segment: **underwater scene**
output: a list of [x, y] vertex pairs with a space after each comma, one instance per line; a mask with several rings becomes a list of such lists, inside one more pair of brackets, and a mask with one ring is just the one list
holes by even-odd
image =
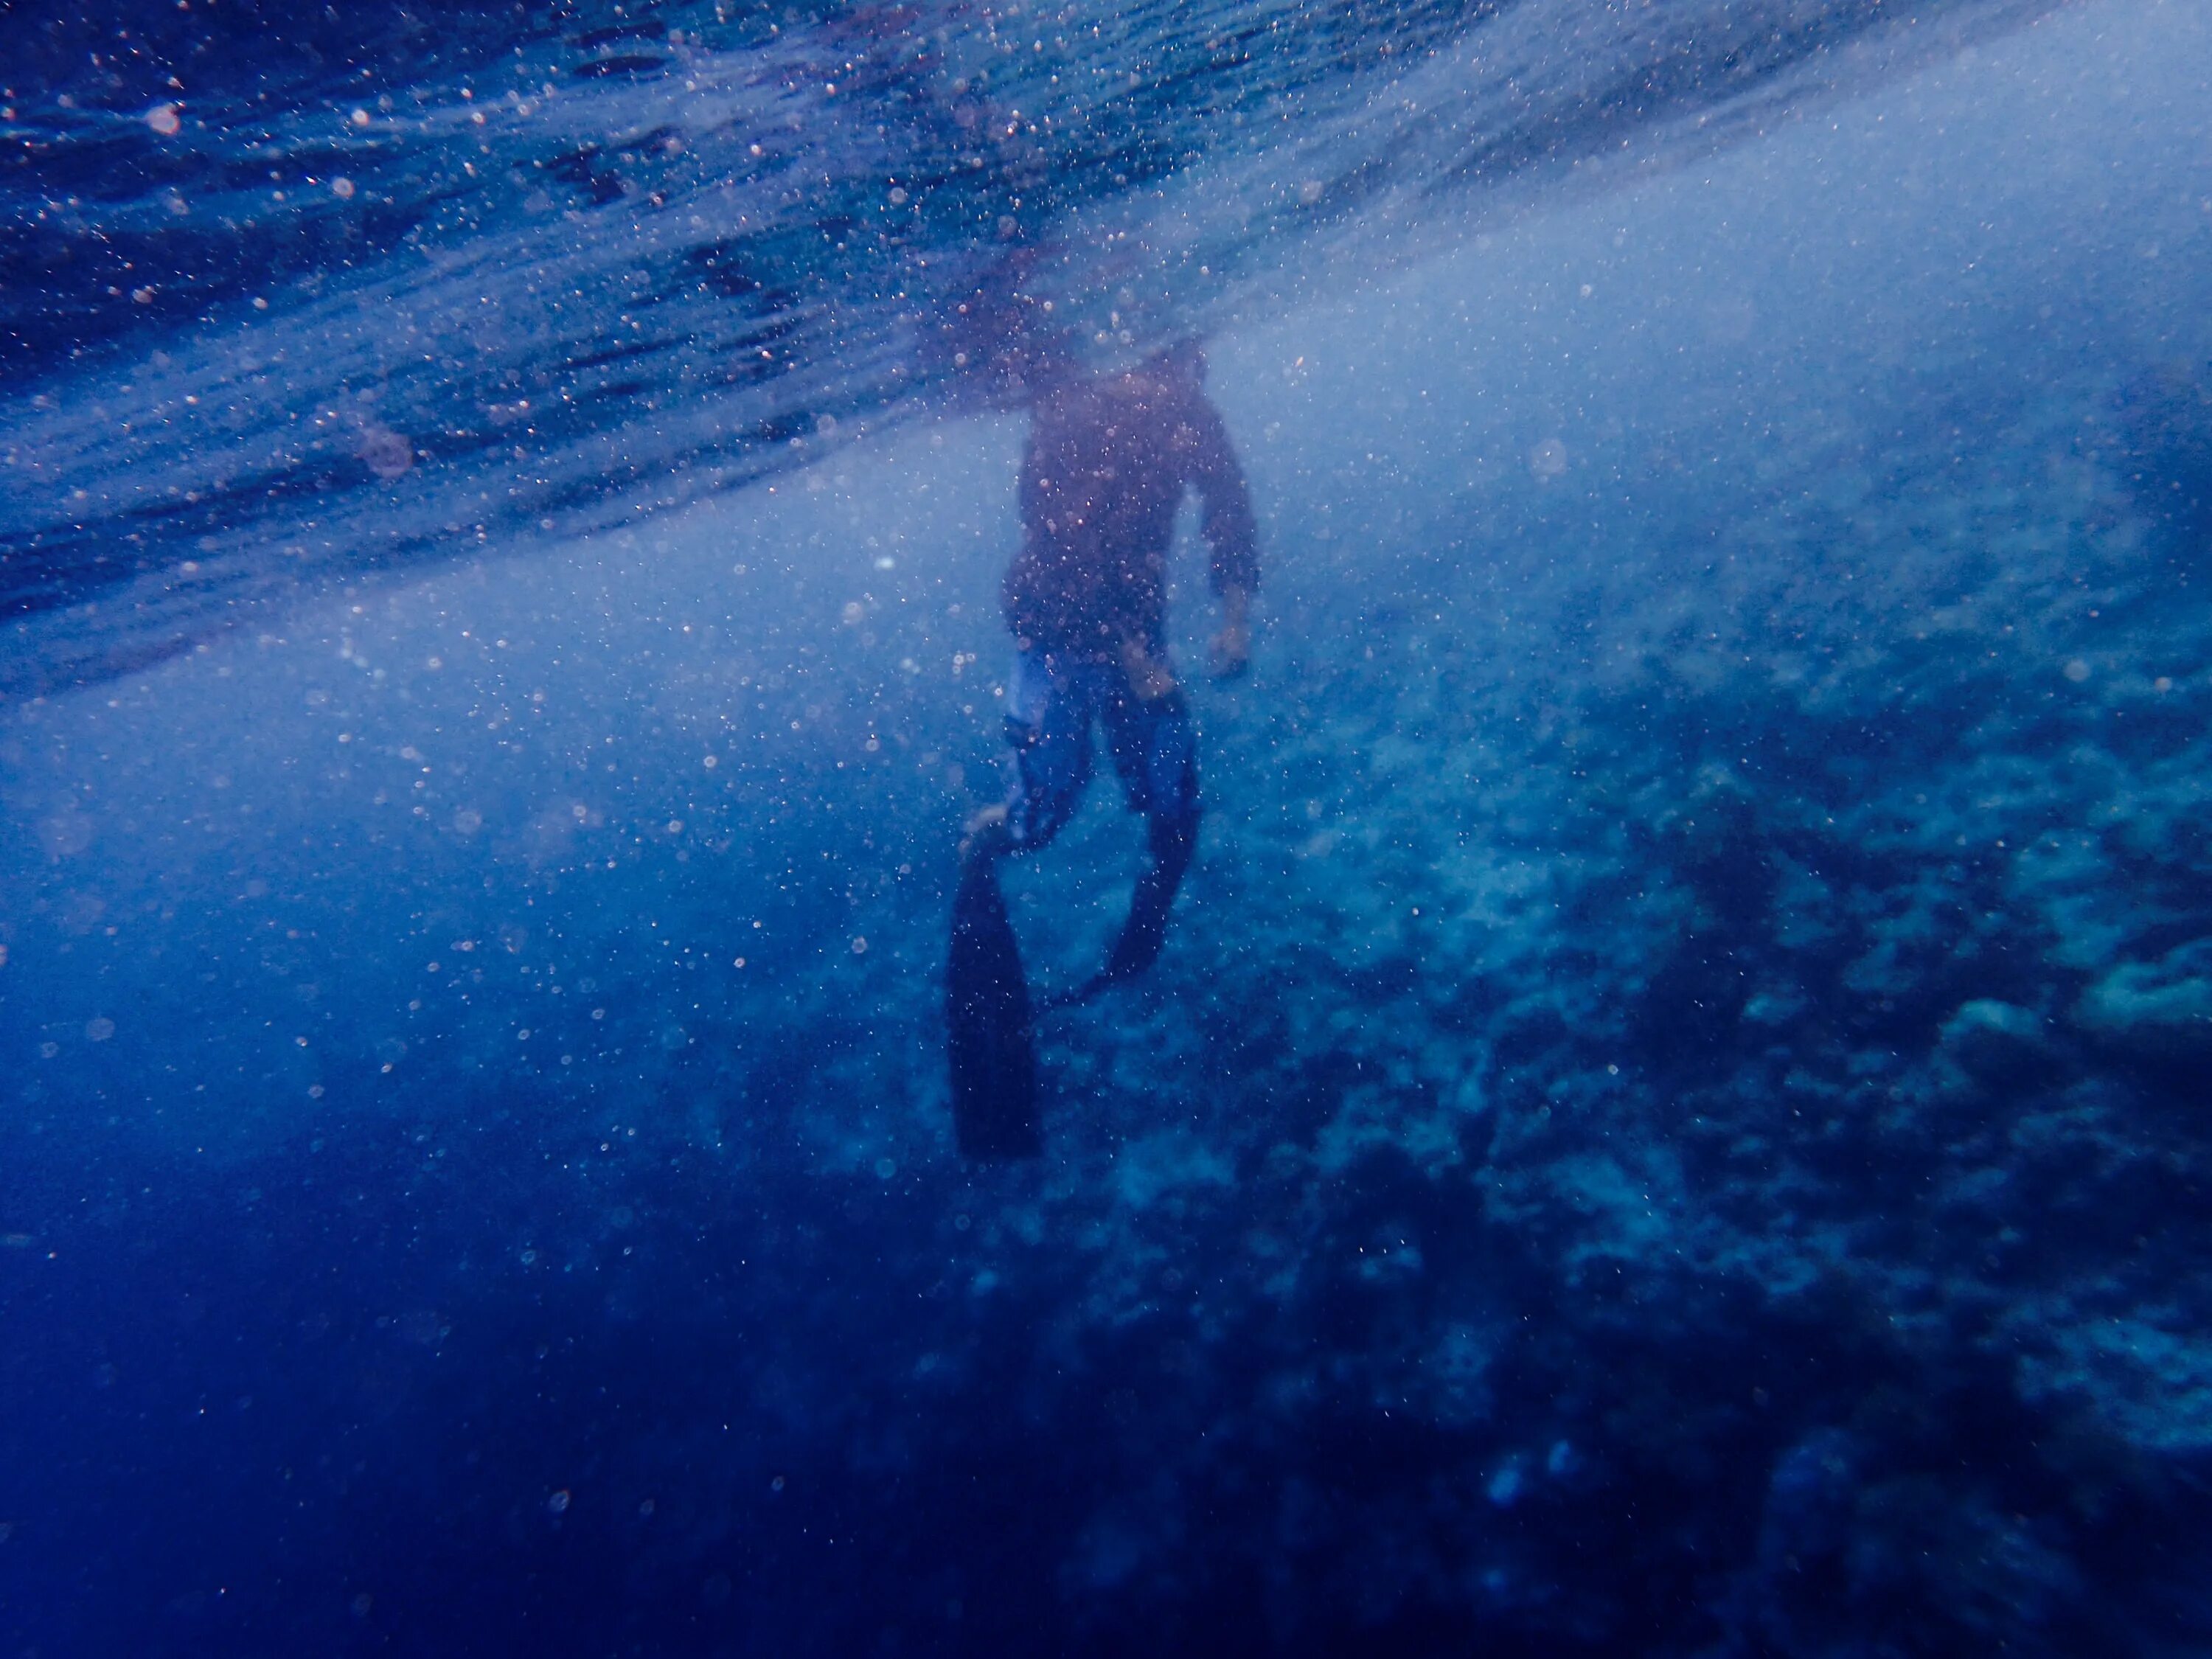
[[336, 1655], [2142, 1656], [2212, 1653], [2212, 13], [2174, 0], [1248, 0], [278, 5], [274, 0], [0, 3], [0, 1657]]

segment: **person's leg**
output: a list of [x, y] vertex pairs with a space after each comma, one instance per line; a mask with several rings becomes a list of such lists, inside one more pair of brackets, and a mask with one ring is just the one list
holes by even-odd
[[961, 868], [945, 970], [945, 1006], [951, 1095], [956, 1128], [963, 1153], [977, 1158], [1027, 1156], [1038, 1151], [1031, 1024], [1034, 1009], [998, 878], [1001, 856], [1047, 845], [1071, 817], [1089, 775], [1091, 706], [1085, 682], [1030, 653], [1023, 653], [1007, 689], [1007, 734], [1014, 753], [1009, 799], [972, 819], [961, 848]]
[[1195, 849], [1200, 814], [1194, 736], [1180, 691], [1146, 702], [1124, 693], [1103, 709], [1116, 769], [1123, 781], [1132, 810], [1143, 813], [1147, 820], [1149, 861], [1133, 893], [1130, 912], [1102, 977], [1109, 981], [1134, 977], [1150, 967], [1160, 953], [1173, 901]]
[[1006, 690], [1006, 731], [1011, 751], [1009, 795], [1004, 804], [980, 813], [969, 823], [963, 855], [969, 859], [1035, 850], [1049, 843], [1073, 817], [1088, 782], [1091, 767], [1091, 726], [1097, 693], [1083, 665], [1061, 664], [1033, 649], [1018, 653]]

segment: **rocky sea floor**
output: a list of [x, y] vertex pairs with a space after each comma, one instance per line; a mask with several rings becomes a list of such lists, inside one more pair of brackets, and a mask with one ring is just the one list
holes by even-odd
[[1964, 465], [1810, 458], [1756, 511], [1702, 538], [1625, 549], [1610, 579], [1450, 585], [1484, 537], [1424, 559], [1437, 605], [1309, 617], [1273, 673], [1206, 708], [1214, 817], [1176, 944], [1149, 987], [1053, 1028], [1053, 1170], [988, 1178], [955, 1288], [970, 1303], [1030, 1302], [1042, 1335], [1018, 1365], [1024, 1414], [1079, 1442], [1065, 1486], [1103, 1455], [1115, 1468], [1058, 1564], [1073, 1612], [1112, 1651], [1247, 1588], [1271, 1636], [1208, 1630], [1194, 1644], [1441, 1650], [1476, 1633], [1543, 1650], [1809, 1654], [2201, 1650], [2212, 1624], [2201, 1575], [2212, 1424], [2203, 1082], [2212, 1050], [2212, 846], [2203, 830], [2212, 660], [2200, 550], [2158, 533], [2082, 451], [2081, 406], [2054, 398]]

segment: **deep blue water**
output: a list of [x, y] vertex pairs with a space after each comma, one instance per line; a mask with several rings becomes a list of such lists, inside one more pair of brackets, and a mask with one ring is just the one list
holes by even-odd
[[[292, 9], [197, 0], [138, 12], [0, 11], [0, 1655], [669, 1654], [2146, 1655], [2212, 1653], [2212, 25], [2179, 3], [1405, 7]], [[1146, 980], [1043, 1024], [1044, 1157], [978, 1165], [953, 1148], [939, 987], [960, 820], [996, 794], [1022, 413], [990, 350], [1050, 303], [1103, 365], [1196, 331], [1258, 504], [1266, 570], [1250, 678], [1191, 683], [1209, 814], [1164, 957]], [[1127, 903], [1142, 838], [1109, 790], [1008, 886], [1034, 976], [1065, 986], [1099, 963]], [[1196, 665], [1210, 618], [1188, 550], [1174, 647]]]

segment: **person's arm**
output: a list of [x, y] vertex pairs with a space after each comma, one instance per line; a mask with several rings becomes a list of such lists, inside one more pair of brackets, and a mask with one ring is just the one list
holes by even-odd
[[1249, 607], [1259, 578], [1255, 520], [1246, 479], [1218, 410], [1200, 395], [1189, 421], [1197, 440], [1192, 455], [1191, 481], [1201, 501], [1201, 532], [1211, 549], [1210, 584], [1222, 606], [1223, 623], [1212, 641], [1216, 673], [1222, 678], [1235, 678], [1249, 665]]

